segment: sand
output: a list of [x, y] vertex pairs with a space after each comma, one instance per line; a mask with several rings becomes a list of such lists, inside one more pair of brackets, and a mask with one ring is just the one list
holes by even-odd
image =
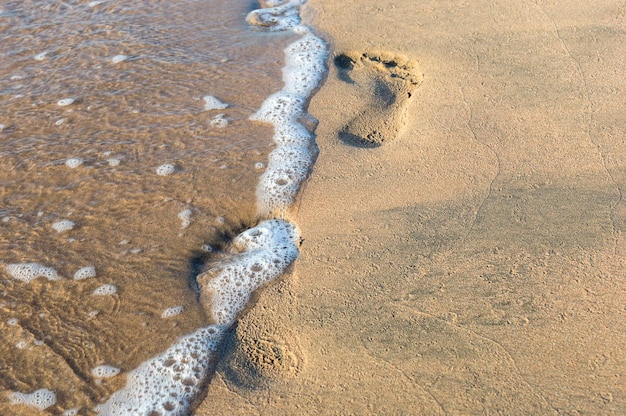
[[[311, 103], [310, 112], [321, 121], [317, 130], [320, 155], [298, 204], [297, 220], [304, 238], [300, 257], [289, 275], [264, 291], [230, 335], [222, 361], [197, 414], [626, 414], [626, 294], [626, 146], [625, 7], [622, 2], [520, 1], [309, 0], [308, 19], [330, 37], [336, 57], [345, 52], [415, 59], [423, 78], [421, 85], [392, 111], [399, 89], [390, 88], [384, 68], [349, 68], [331, 61], [327, 82]], [[368, 147], [340, 138], [360, 115], [385, 112], [394, 120], [382, 136], [389, 139]]]

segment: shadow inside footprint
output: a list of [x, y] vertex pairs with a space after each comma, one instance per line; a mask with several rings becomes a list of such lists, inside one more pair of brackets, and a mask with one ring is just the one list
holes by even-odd
[[[350, 121], [339, 133], [339, 139], [347, 144], [363, 148], [369, 148], [378, 147], [387, 142], [394, 140], [402, 131], [407, 122], [408, 108], [414, 92], [423, 80], [417, 63], [403, 56], [377, 52], [367, 53], [348, 52], [335, 57], [334, 62], [338, 70], [338, 75], [341, 80], [365, 89], [371, 93], [371, 99], [363, 110]], [[359, 82], [355, 80], [357, 74]]]

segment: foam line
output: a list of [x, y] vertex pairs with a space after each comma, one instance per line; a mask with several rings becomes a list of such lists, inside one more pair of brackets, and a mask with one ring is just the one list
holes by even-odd
[[292, 204], [315, 159], [316, 153], [315, 136], [307, 127], [317, 122], [305, 111], [308, 101], [323, 78], [328, 50], [326, 44], [300, 23], [299, 8], [306, 0], [266, 0], [261, 3], [268, 7], [251, 12], [246, 20], [258, 30], [277, 31], [291, 30], [303, 36], [285, 49], [284, 86], [282, 90], [268, 97], [251, 119], [273, 125], [276, 147], [270, 155], [266, 170], [261, 176], [257, 189], [257, 214], [265, 220], [235, 237], [228, 251], [228, 257], [197, 277], [201, 303], [215, 324], [181, 338], [165, 352], [144, 362], [127, 374], [126, 386], [112, 395], [109, 400], [96, 409], [100, 415], [152, 415], [169, 416], [187, 414], [194, 398], [209, 375], [211, 365], [217, 357], [217, 349], [227, 329], [235, 323], [237, 317], [246, 306], [255, 290], [280, 276], [299, 255], [300, 234], [296, 226], [285, 219], [286, 213]]

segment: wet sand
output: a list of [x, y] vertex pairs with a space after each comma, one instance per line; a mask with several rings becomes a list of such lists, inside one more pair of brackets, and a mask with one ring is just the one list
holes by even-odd
[[626, 271], [626, 148], [624, 106], [626, 102], [624, 8], [617, 0], [591, 6], [579, 2], [439, 1], [310, 0], [309, 19], [333, 39], [335, 54], [351, 51], [403, 54], [418, 61], [423, 80], [408, 106], [405, 129], [378, 148], [364, 148], [339, 137], [354, 118], [382, 102], [372, 84], [384, 75], [366, 68], [350, 83], [332, 61], [327, 83], [314, 98], [309, 111], [321, 121], [317, 130], [320, 155], [299, 203], [297, 220], [305, 240], [292, 273], [260, 294], [257, 301], [233, 331], [207, 395], [196, 414], [626, 414], [626, 344], [624, 296]]

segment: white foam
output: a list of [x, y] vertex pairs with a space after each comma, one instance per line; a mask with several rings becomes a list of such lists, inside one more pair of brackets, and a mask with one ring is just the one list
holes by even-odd
[[76, 271], [72, 278], [75, 280], [83, 280], [89, 278], [95, 277], [96, 275], [96, 271], [94, 267], [92, 266], [88, 266], [80, 269]]
[[55, 123], [56, 126], [59, 126], [63, 124], [65, 120], [66, 119], [60, 118], [62, 119], [58, 119]]
[[212, 120], [210, 122], [211, 126], [218, 128], [225, 128], [228, 124], [229, 123], [227, 118], [223, 114], [219, 114], [215, 116], [214, 116]]
[[160, 176], [167, 176], [173, 174], [175, 171], [175, 166], [172, 164], [164, 164], [156, 168], [156, 174]]
[[62, 100], [57, 101], [57, 105], [60, 106], [66, 106], [71, 105], [74, 101], [74, 99], [72, 98], [66, 98], [64, 99], [60, 99]]
[[192, 212], [190, 209], [186, 209], [178, 213], [178, 217], [181, 221], [181, 228], [187, 228], [191, 223], [191, 216]]
[[66, 160], [65, 165], [70, 168], [72, 169], [76, 168], [80, 166], [84, 163], [84, 160], [81, 158], [70, 158]]
[[70, 230], [74, 228], [75, 224], [73, 221], [65, 219], [66, 220], [60, 220], [55, 222], [51, 225], [53, 229], [57, 231], [58, 233]]
[[48, 389], [40, 389], [30, 393], [12, 392], [9, 396], [10, 400], [12, 404], [23, 404], [34, 407], [40, 410], [43, 410], [55, 404], [56, 402], [56, 396], [54, 392]]
[[6, 321], [6, 323], [7, 325], [14, 326], [18, 325], [19, 321], [17, 318], [11, 318]]
[[106, 160], [109, 165], [110, 166], [114, 167], [119, 165], [121, 161], [119, 158], [111, 158]]
[[184, 311], [184, 306], [176, 306], [165, 309], [162, 313], [160, 317], [164, 319], [179, 315], [181, 313]]
[[62, 414], [62, 416], [77, 416], [80, 409], [78, 408], [73, 408], [65, 410]]
[[42, 52], [34, 56], [34, 59], [38, 61], [41, 61], [45, 59], [47, 54], [47, 52]]
[[40, 277], [44, 277], [51, 281], [62, 279], [53, 268], [46, 267], [38, 263], [16, 263], [6, 265], [5, 269], [8, 274], [15, 279], [28, 283], [32, 280]]
[[120, 369], [116, 367], [108, 365], [102, 365], [92, 368], [91, 373], [94, 378], [112, 378], [120, 373]]
[[111, 284], [106, 284], [101, 286], [100, 286], [94, 290], [92, 294], [96, 296], [105, 296], [112, 295], [117, 293], [117, 288], [115, 285]]
[[186, 415], [189, 411], [189, 406], [195, 396], [200, 392], [209, 369], [210, 362], [215, 356], [220, 341], [226, 328], [214, 324], [181, 338], [163, 353], [142, 363], [135, 369], [128, 373], [125, 387], [111, 395], [109, 399], [97, 409], [99, 415], [108, 416], [145, 415], [151, 414], [165, 416]]
[[208, 96], [203, 97], [203, 99], [205, 103], [204, 110], [208, 110], [223, 109], [227, 108], [230, 105], [221, 101], [215, 97], [210, 95], [206, 95]]
[[299, 233], [294, 225], [284, 220], [273, 219], [264, 221], [257, 226], [245, 231], [233, 239], [232, 246], [234, 250], [231, 257], [213, 269], [207, 270], [206, 275], [216, 275], [200, 289], [202, 294], [210, 299], [211, 310], [214, 321], [221, 325], [232, 325], [240, 311], [245, 307], [254, 291], [260, 286], [273, 280], [282, 274], [287, 267], [297, 258]]
[[[270, 31], [284, 31], [294, 28], [300, 24], [300, 19], [298, 11], [298, 7], [306, 2], [306, 0], [292, 0], [275, 6], [254, 10], [247, 15], [246, 20], [254, 29]], [[277, 4], [276, 1], [267, 5]]]
[[283, 92], [309, 97], [317, 87], [321, 81], [325, 70], [325, 61], [328, 51], [325, 43], [323, 40], [311, 33], [306, 33], [302, 38], [288, 46], [285, 50], [286, 61], [287, 65], [283, 69], [283, 80], [285, 84]]
[[88, 2], [88, 7], [94, 7], [101, 4], [105, 2], [104, 0], [95, 0], [97, 1], [93, 1], [89, 3]]
[[112, 62], [115, 64], [122, 62], [128, 59], [128, 56], [119, 54], [121, 55], [117, 55], [112, 58]]
[[[203, 303], [217, 324], [197, 331], [182, 338], [162, 354], [146, 361], [128, 374], [125, 388], [113, 394], [97, 411], [102, 415], [137, 415], [156, 414], [164, 416], [187, 414], [189, 405], [206, 377], [210, 360], [214, 357], [223, 334], [235, 321], [238, 315], [246, 306], [255, 290], [280, 276], [298, 256], [299, 233], [295, 225], [281, 219], [269, 219], [235, 237], [224, 260], [197, 278]], [[300, 24], [298, 8], [306, 0], [265, 0], [266, 9], [250, 12], [247, 21], [265, 30], [291, 30], [303, 35], [301, 41], [286, 49], [286, 66], [283, 72], [284, 88], [267, 99], [251, 119], [273, 124], [275, 132], [274, 140], [277, 146], [270, 156], [267, 166], [257, 189], [259, 216], [263, 218], [280, 217], [290, 205], [315, 158], [316, 149], [313, 135], [302, 122], [312, 120], [306, 111], [307, 102], [322, 78], [327, 51], [325, 43]], [[224, 217], [216, 217], [216, 223], [225, 223]], [[170, 316], [171, 312], [166, 309], [161, 317]], [[207, 244], [206, 251], [212, 250]]]

